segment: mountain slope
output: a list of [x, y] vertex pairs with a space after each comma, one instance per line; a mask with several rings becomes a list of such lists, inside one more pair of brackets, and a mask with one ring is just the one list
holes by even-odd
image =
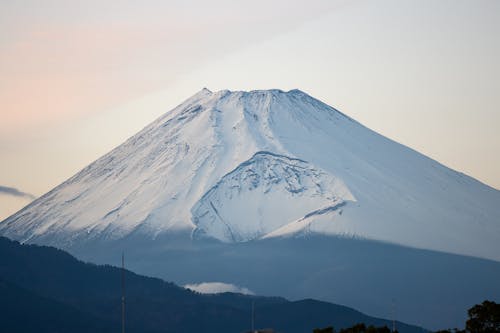
[[[120, 269], [108, 266], [99, 266], [82, 263], [64, 252], [53, 248], [23, 245], [0, 237], [0, 303], [2, 328], [14, 332], [52, 332], [63, 331], [86, 332], [107, 332], [119, 329], [120, 317]], [[127, 332], [239, 332], [248, 328], [252, 301], [256, 304], [256, 324], [268, 327], [273, 327], [279, 331], [295, 333], [311, 331], [315, 327], [333, 325], [337, 328], [347, 327], [359, 322], [380, 326], [390, 325], [390, 321], [367, 316], [347, 307], [311, 300], [292, 302], [279, 298], [246, 296], [235, 294], [201, 295], [162, 281], [137, 275], [128, 271], [125, 275], [127, 295], [126, 302]], [[397, 322], [401, 332], [422, 332], [421, 328]]]
[[204, 89], [68, 180], [0, 224], [0, 234], [26, 242], [49, 244], [68, 249], [94, 239], [111, 241], [139, 233], [152, 240], [163, 234], [189, 233], [194, 237], [210, 237], [226, 242], [239, 242], [272, 237], [287, 237], [314, 233], [371, 239], [422, 248], [500, 260], [500, 192], [371, 131], [343, 114], [298, 90], [286, 92], [277, 90], [242, 92], [221, 91], [214, 93]]
[[[353, 199], [346, 187], [338, 180], [327, 174], [310, 166], [307, 162], [297, 159], [293, 159], [267, 152], [258, 152], [251, 158], [226, 175], [205, 194], [192, 208], [192, 219], [196, 227], [196, 235], [205, 234], [223, 241], [232, 242], [238, 242], [260, 238], [295, 219], [305, 216], [318, 207], [331, 210], [335, 207], [339, 207], [345, 204], [344, 199]], [[278, 209], [287, 205], [287, 210]]]

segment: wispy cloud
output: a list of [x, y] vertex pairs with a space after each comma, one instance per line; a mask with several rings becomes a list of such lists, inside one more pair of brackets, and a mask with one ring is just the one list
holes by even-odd
[[0, 194], [5, 194], [18, 197], [22, 197], [31, 199], [35, 199], [36, 197], [33, 195], [29, 193], [21, 191], [15, 188], [11, 187], [4, 186], [0, 185]]
[[255, 295], [252, 291], [247, 288], [238, 286], [231, 284], [219, 282], [205, 282], [198, 284], [188, 284], [183, 287], [200, 293], [207, 294], [212, 294], [228, 292], [235, 293], [245, 294], [250, 295]]

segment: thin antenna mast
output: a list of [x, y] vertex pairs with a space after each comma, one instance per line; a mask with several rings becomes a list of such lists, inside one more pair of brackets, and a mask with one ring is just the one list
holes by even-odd
[[121, 306], [122, 314], [121, 312], [122, 326], [122, 333], [125, 333], [125, 275], [124, 258], [124, 254], [122, 251], [122, 261], [121, 280], [121, 291], [122, 295], [121, 300]]
[[396, 331], [396, 312], [395, 301], [393, 297], [392, 302], [392, 313], [393, 321], [392, 325], [393, 323], [392, 332], [395, 333]]
[[253, 299], [252, 301], [252, 308], [251, 321], [252, 333], [256, 332], [255, 331], [254, 326], [254, 305], [255, 301]]

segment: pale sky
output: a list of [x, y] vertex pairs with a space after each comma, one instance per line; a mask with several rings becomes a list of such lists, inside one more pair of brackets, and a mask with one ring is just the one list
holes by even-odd
[[[205, 86], [211, 90], [300, 89], [329, 104], [374, 130], [498, 189], [500, 182], [500, 1], [492, 0], [361, 0], [357, 1], [311, 0], [306, 1], [280, 0], [233, 1], [228, 0], [108, 1], [3, 0], [0, 5], [0, 220], [13, 213], [31, 200], [30, 196], [11, 193], [29, 193], [39, 197]], [[1, 191], [5, 187], [17, 189], [18, 192]]]

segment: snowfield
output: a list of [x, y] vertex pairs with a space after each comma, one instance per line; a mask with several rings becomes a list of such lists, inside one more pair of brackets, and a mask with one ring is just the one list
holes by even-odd
[[165, 234], [190, 234], [193, 240], [210, 238], [227, 243], [240, 243], [258, 239], [300, 237], [311, 234], [353, 237], [392, 243], [413, 247], [500, 260], [500, 192], [461, 173], [454, 171], [415, 151], [379, 135], [331, 107], [298, 90], [286, 92], [275, 90], [241, 92], [222, 91], [214, 92], [203, 89], [113, 150], [23, 209], [0, 223], [0, 234], [25, 242], [43, 243], [63, 248], [97, 238], [109, 242], [135, 234], [152, 239]]

